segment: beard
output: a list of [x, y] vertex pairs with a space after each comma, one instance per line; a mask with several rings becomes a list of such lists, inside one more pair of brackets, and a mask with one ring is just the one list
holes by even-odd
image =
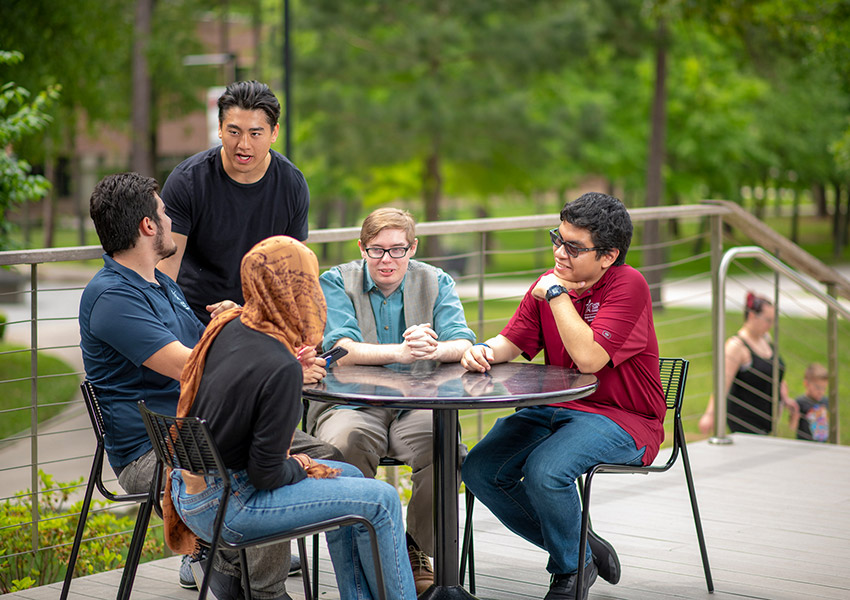
[[177, 246], [173, 239], [169, 239], [171, 245], [167, 247], [165, 240], [165, 233], [163, 228], [159, 226], [154, 242], [154, 249], [160, 260], [166, 259], [174, 255], [177, 251]]

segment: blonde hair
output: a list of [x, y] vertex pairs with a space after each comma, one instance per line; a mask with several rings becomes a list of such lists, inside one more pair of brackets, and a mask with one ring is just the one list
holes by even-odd
[[360, 242], [364, 246], [378, 235], [383, 229], [399, 229], [404, 231], [409, 244], [413, 244], [415, 240], [415, 222], [413, 217], [408, 211], [395, 208], [379, 208], [372, 212], [364, 221], [361, 227], [360, 238]]
[[825, 366], [819, 363], [810, 363], [808, 366], [804, 374], [804, 379], [808, 381], [820, 380], [824, 380], [828, 379], [828, 372]]

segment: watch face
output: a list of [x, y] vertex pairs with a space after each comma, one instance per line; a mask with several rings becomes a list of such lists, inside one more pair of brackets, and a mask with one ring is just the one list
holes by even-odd
[[566, 289], [562, 286], [557, 284], [552, 286], [548, 289], [546, 293], [546, 297], [547, 301], [549, 301], [554, 298], [566, 292]]

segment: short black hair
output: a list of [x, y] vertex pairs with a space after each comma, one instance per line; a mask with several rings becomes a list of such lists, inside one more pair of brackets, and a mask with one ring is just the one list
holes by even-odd
[[90, 199], [90, 214], [102, 246], [109, 256], [134, 247], [139, 236], [139, 224], [144, 217], [150, 218], [159, 226], [158, 204], [154, 194], [160, 189], [155, 179], [131, 172], [106, 176], [95, 186]]
[[619, 250], [619, 255], [612, 266], [616, 266], [624, 264], [633, 233], [633, 226], [627, 209], [619, 199], [606, 194], [595, 192], [586, 193], [574, 200], [565, 204], [560, 214], [561, 221], [565, 221], [578, 228], [586, 229], [590, 232], [593, 246], [602, 249], [597, 251], [597, 259], [601, 258], [609, 250], [615, 248]]
[[277, 125], [280, 117], [281, 109], [279, 101], [266, 84], [253, 80], [234, 82], [227, 86], [226, 90], [218, 99], [218, 114], [219, 124], [223, 123], [225, 113], [230, 109], [236, 107], [245, 110], [262, 110], [266, 115], [266, 119], [272, 129]]

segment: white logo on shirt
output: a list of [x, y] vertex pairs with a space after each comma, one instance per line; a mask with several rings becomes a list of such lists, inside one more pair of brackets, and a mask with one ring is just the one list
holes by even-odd
[[584, 320], [588, 323], [592, 323], [599, 310], [600, 304], [599, 302], [588, 302], [585, 308]]

